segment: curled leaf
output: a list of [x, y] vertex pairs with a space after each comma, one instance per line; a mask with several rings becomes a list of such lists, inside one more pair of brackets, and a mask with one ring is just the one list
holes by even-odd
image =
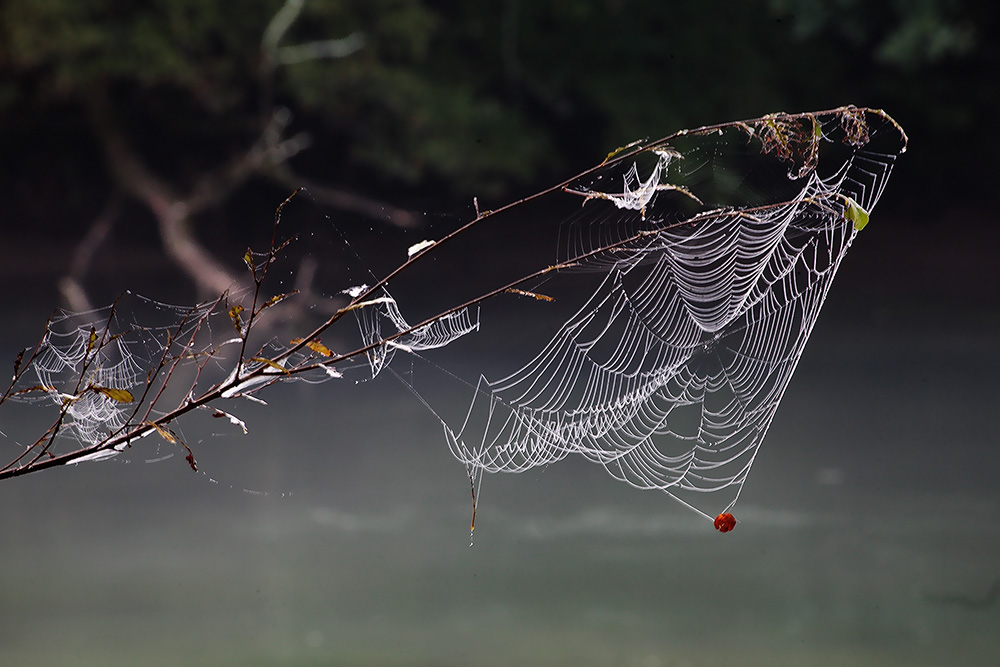
[[847, 205], [844, 212], [844, 217], [853, 223], [855, 230], [860, 231], [869, 223], [869, 213], [851, 198], [847, 197]]
[[51, 392], [55, 392], [57, 391], [54, 387], [46, 385], [36, 385], [19, 390], [12, 395], [20, 395], [36, 391]]
[[580, 264], [576, 262], [571, 262], [567, 263], [563, 263], [551, 265], [544, 270], [544, 273], [577, 267]]
[[261, 310], [275, 305], [279, 303], [289, 297], [299, 293], [297, 289], [290, 292], [277, 295], [273, 296], [261, 306]]
[[249, 247], [243, 257], [244, 261], [252, 273], [256, 273], [256, 268], [253, 259], [252, 251]]
[[290, 375], [290, 371], [273, 360], [263, 357], [253, 357], [251, 361], [257, 362], [268, 366], [276, 370]]
[[219, 409], [215, 409], [212, 416], [215, 418], [226, 418], [232, 423], [240, 427], [245, 435], [248, 433], [248, 429], [244, 421], [227, 412], [223, 411]]
[[19, 373], [25, 351], [22, 349], [18, 354], [15, 360], [14, 365], [14, 378], [16, 379]]
[[192, 451], [188, 445], [182, 441], [173, 433], [168, 429], [154, 422], [145, 422], [150, 426], [156, 430], [163, 439], [172, 444], [180, 444], [188, 453], [185, 459], [194, 472], [199, 471]]
[[[326, 357], [330, 357], [334, 356], [334, 352], [329, 348], [321, 343], [319, 339], [313, 339], [305, 343], [306, 347], [316, 353]], [[297, 345], [303, 342], [303, 338], [295, 338], [290, 341], [292, 345]]]
[[510, 288], [505, 291], [523, 296], [531, 297], [537, 300], [549, 302], [552, 302], [556, 299], [550, 296], [514, 288]]
[[98, 338], [96, 330], [92, 325], [90, 332], [87, 345], [87, 354], [89, 355], [93, 350]]
[[134, 401], [134, 397], [130, 391], [126, 389], [105, 387], [94, 385], [90, 388], [114, 401], [121, 403], [130, 403]]
[[170, 443], [175, 444], [178, 442], [177, 438], [170, 430], [165, 428], [154, 422], [148, 422], [148, 424], [154, 428], [159, 434], [163, 439]]
[[243, 333], [243, 326], [241, 314], [244, 310], [243, 306], [239, 305], [231, 307], [228, 313], [238, 332]]

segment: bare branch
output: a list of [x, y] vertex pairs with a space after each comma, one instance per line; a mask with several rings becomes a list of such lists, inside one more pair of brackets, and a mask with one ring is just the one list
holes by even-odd
[[[459, 431], [439, 415], [450, 448], [470, 475], [473, 531], [482, 472], [518, 472], [577, 453], [604, 464], [613, 475], [639, 488], [658, 488], [711, 522], [711, 516], [680, 494], [705, 494], [732, 487], [736, 494], [713, 521], [723, 533], [737, 525], [731, 510], [815, 322], [839, 263], [880, 197], [895, 160], [906, 148], [906, 133], [882, 111], [847, 107], [813, 114], [781, 115], [707, 126], [614, 151], [598, 165], [548, 189], [491, 211], [476, 210], [475, 217], [439, 239], [412, 244], [405, 260], [373, 284], [343, 290], [351, 298], [305, 335], [261, 344], [251, 338], [266, 310], [302, 294], [296, 290], [269, 296], [264, 284], [272, 265], [290, 242], [279, 239], [280, 215], [297, 190], [276, 209], [268, 250], [243, 255], [252, 287], [239, 303], [230, 302], [227, 281], [216, 300], [186, 310], [163, 340], [162, 327], [143, 382], [132, 372], [121, 387], [100, 378], [105, 368], [123, 357], [113, 306], [101, 328], [74, 328], [75, 339], [55, 352], [77, 351], [67, 377], [37, 370], [50, 342], [49, 328], [28, 358], [17, 357], [13, 382], [0, 401], [31, 395], [50, 400], [57, 412], [53, 425], [0, 471], [0, 480], [57, 466], [112, 457], [153, 433], [185, 450], [187, 463], [197, 471], [194, 453], [172, 424], [201, 407], [246, 429], [242, 420], [215, 406], [227, 399], [255, 397], [262, 388], [295, 379], [340, 378], [347, 367], [378, 374], [399, 350], [419, 355], [479, 329], [478, 311], [487, 302], [507, 293], [549, 303], [556, 276], [578, 268], [604, 273], [600, 286], [545, 345], [545, 351], [497, 383], [482, 378]], [[556, 263], [521, 265], [462, 296], [441, 290], [455, 305], [440, 304], [418, 324], [408, 324], [388, 290], [390, 282], [413, 278], [412, 266], [436, 256], [481, 223], [550, 194], [567, 192], [597, 201], [595, 216], [574, 221], [600, 230], [563, 248]], [[208, 205], [212, 188], [179, 198], [110, 134], [109, 150], [130, 192], [147, 202], [159, 219], [168, 251], [185, 261], [208, 262], [186, 227], [193, 210]], [[755, 151], [762, 164], [743, 161], [774, 176], [777, 195], [731, 203], [732, 192], [716, 193], [717, 184], [698, 181], [728, 149]], [[215, 173], [219, 190], [261, 167], [282, 144], [265, 138], [239, 161]], [[339, 353], [320, 339], [350, 313], [361, 326], [360, 342]], [[165, 407], [168, 386], [185, 382], [184, 367], [192, 378], [173, 409]], [[78, 421], [88, 399], [98, 400], [109, 415], [89, 413], [89, 430]], [[820, 153], [833, 144], [833, 179], [819, 173]], [[315, 265], [303, 261], [298, 278], [305, 293]], [[226, 333], [205, 343], [213, 318], [222, 319]], [[68, 433], [84, 433], [70, 451], [59, 451]], [[641, 181], [637, 164], [657, 161], [650, 177]], [[691, 159], [690, 172], [672, 171], [669, 162]], [[211, 362], [226, 376], [205, 374], [206, 389], [199, 381]], [[698, 419], [691, 432], [683, 425], [686, 408]], [[658, 437], [681, 449], [667, 456]], [[691, 177], [692, 188], [665, 179]], [[30, 383], [27, 368], [34, 368], [41, 382]], [[721, 184], [743, 181], [726, 172]]]

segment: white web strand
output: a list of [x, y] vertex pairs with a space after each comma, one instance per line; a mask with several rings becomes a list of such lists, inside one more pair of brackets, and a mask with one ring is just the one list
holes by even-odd
[[[478, 330], [479, 324], [477, 313], [466, 307], [415, 329], [404, 319], [395, 300], [384, 290], [384, 296], [367, 302], [366, 306], [354, 309], [357, 318], [363, 344], [374, 346], [368, 354], [372, 377], [376, 377], [391, 360], [396, 350], [412, 353], [443, 347], [461, 337]], [[391, 335], [402, 334], [383, 344], [378, 345]]]
[[[171, 353], [182, 354], [192, 359], [212, 346], [208, 316], [212, 310], [212, 303], [183, 308], [161, 303], [127, 292], [115, 305], [84, 313], [60, 312], [50, 320], [30, 369], [37, 380], [37, 387], [43, 390], [15, 395], [16, 400], [54, 405], [64, 411], [62, 426], [57, 433], [58, 438], [78, 446], [97, 445], [128, 426], [137, 413], [133, 400], [117, 400], [112, 392], [123, 391], [132, 397], [146, 385], [151, 371], [162, 357]], [[119, 454], [127, 443], [82, 457], [78, 461], [99, 460]], [[200, 327], [205, 329], [203, 337], [196, 336]], [[154, 324], [157, 319], [165, 324]]]
[[[48, 387], [47, 396], [56, 406], [68, 402], [66, 410], [66, 424], [78, 441], [85, 444], [94, 444], [106, 438], [108, 434], [122, 427], [128, 419], [123, 404], [95, 391], [88, 391], [75, 395], [56, 389], [65, 384], [63, 377], [77, 377], [88, 359], [86, 386], [97, 386], [112, 389], [129, 389], [136, 386], [145, 373], [143, 366], [136, 358], [123, 338], [115, 338], [97, 351], [88, 346], [92, 329], [82, 327], [66, 334], [47, 332], [45, 344], [32, 367], [41, 386]], [[102, 331], [96, 336], [104, 336]]]

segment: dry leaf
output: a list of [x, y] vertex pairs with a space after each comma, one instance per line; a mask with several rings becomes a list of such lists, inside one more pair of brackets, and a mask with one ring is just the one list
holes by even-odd
[[252, 361], [264, 364], [279, 371], [290, 375], [290, 372], [285, 368], [276, 362], [270, 359], [262, 357], [254, 357], [250, 360]]
[[134, 401], [134, 397], [130, 391], [126, 389], [104, 387], [93, 385], [91, 389], [119, 403], [130, 403]]
[[176, 436], [172, 432], [165, 428], [154, 422], [148, 422], [148, 424], [154, 428], [159, 434], [163, 439], [170, 443], [175, 444], [178, 442]]
[[241, 314], [244, 310], [243, 306], [239, 305], [231, 307], [228, 312], [229, 316], [232, 320], [238, 332], [243, 333], [243, 328]]
[[507, 292], [520, 295], [534, 298], [543, 301], [552, 302], [556, 299], [550, 296], [514, 288], [508, 288]]
[[263, 304], [261, 307], [261, 310], [275, 305], [279, 303], [285, 299], [289, 297], [299, 293], [297, 289], [290, 292], [281, 294], [274, 296]]
[[35, 391], [56, 392], [56, 389], [53, 387], [45, 385], [36, 385], [17, 391], [12, 395], [19, 395]]
[[[323, 356], [328, 357], [334, 356], [334, 352], [329, 348], [321, 343], [319, 339], [314, 339], [305, 343], [308, 348], [314, 352]], [[297, 345], [303, 342], [303, 338], [296, 338], [289, 341], [293, 345]]]

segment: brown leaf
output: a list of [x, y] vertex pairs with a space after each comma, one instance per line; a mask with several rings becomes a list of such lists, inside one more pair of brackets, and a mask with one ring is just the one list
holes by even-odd
[[243, 306], [239, 305], [234, 305], [228, 312], [229, 316], [233, 322], [238, 332], [243, 333], [243, 327], [241, 314], [244, 310]]
[[134, 397], [130, 391], [126, 389], [104, 387], [93, 385], [91, 389], [119, 403], [130, 403], [134, 401]]
[[163, 439], [170, 443], [175, 444], [178, 442], [177, 438], [172, 432], [165, 428], [154, 422], [148, 422], [148, 424], [154, 428], [160, 435]]
[[550, 296], [514, 288], [507, 288], [507, 292], [520, 295], [534, 298], [537, 300], [552, 302], [556, 299]]
[[22, 349], [18, 354], [15, 360], [14, 367], [14, 379], [18, 376], [23, 359], [23, 357], [25, 350]]
[[160, 435], [163, 439], [172, 444], [180, 444], [188, 453], [185, 459], [194, 472], [198, 471], [197, 465], [190, 447], [169, 430], [154, 422], [145, 422], [150, 426], [154, 428]]
[[279, 303], [285, 299], [289, 297], [299, 293], [297, 289], [290, 292], [274, 296], [263, 304], [261, 307], [261, 310], [275, 305]]
[[12, 395], [18, 395], [28, 393], [35, 391], [54, 392], [57, 390], [53, 387], [44, 385], [36, 385], [17, 391]]
[[[319, 339], [313, 339], [305, 343], [308, 348], [314, 352], [323, 356], [328, 357], [334, 356], [334, 352], [329, 348], [321, 343]], [[303, 342], [303, 338], [296, 338], [291, 340], [291, 344], [296, 345]]]

